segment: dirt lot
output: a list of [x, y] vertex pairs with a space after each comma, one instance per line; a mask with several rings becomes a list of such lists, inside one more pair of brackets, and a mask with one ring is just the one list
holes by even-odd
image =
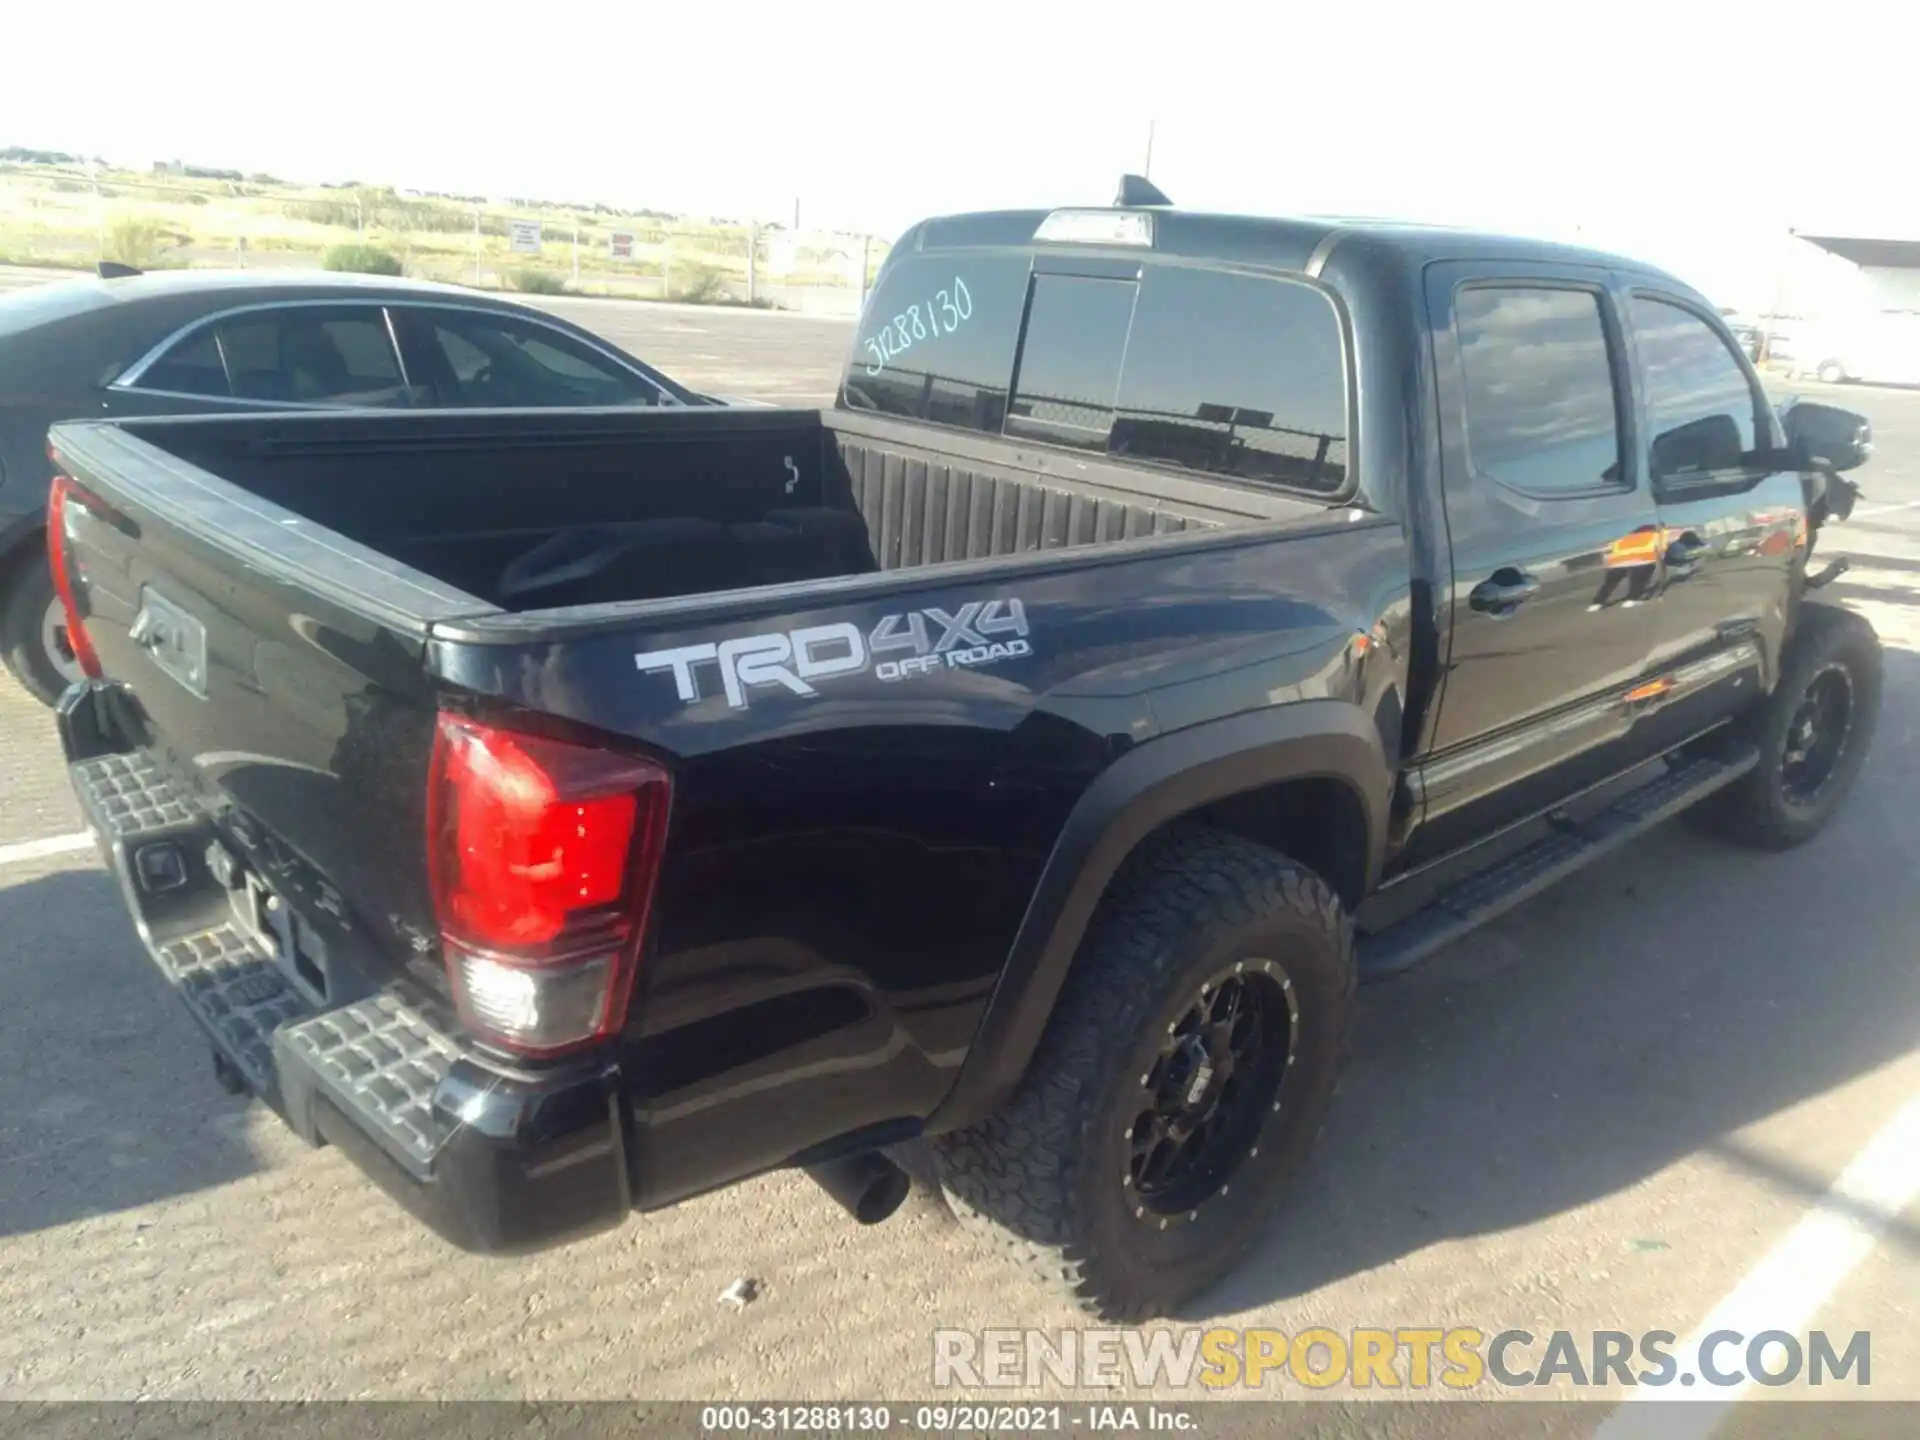
[[[1920, 1325], [1913, 1314], [1920, 1225], [1909, 1188], [1878, 1211], [1830, 1191], [1855, 1155], [1920, 1093], [1920, 889], [1912, 883], [1920, 857], [1920, 394], [1851, 390], [1881, 438], [1861, 518], [1834, 539], [1861, 564], [1835, 591], [1870, 614], [1890, 647], [1886, 712], [1865, 782], [1831, 833], [1798, 855], [1757, 858], [1670, 828], [1510, 916], [1402, 981], [1367, 992], [1353, 1063], [1316, 1164], [1257, 1255], [1189, 1317], [1238, 1326], [1411, 1326], [1688, 1332], [1738, 1294], [1786, 1330], [1872, 1331], [1872, 1397], [1920, 1399]], [[1070, 1326], [1076, 1316], [977, 1253], [929, 1195], [880, 1228], [858, 1230], [803, 1179], [776, 1176], [645, 1219], [579, 1247], [522, 1261], [484, 1261], [453, 1253], [384, 1201], [337, 1153], [307, 1150], [266, 1113], [215, 1088], [204, 1043], [142, 958], [112, 886], [86, 847], [48, 854], [20, 847], [78, 831], [46, 714], [9, 686], [0, 697], [0, 1256], [9, 1324], [0, 1327], [0, 1398], [926, 1397], [934, 1327]], [[570, 302], [565, 312], [694, 383], [796, 403], [829, 394], [846, 327], [783, 316]], [[1796, 1245], [1810, 1214], [1877, 1234], [1851, 1270], [1827, 1250], [1814, 1272], [1751, 1289], [1775, 1245]], [[761, 1281], [762, 1298], [737, 1311], [715, 1300], [737, 1276]], [[1400, 1428], [1437, 1434], [1451, 1423], [1438, 1412]]]

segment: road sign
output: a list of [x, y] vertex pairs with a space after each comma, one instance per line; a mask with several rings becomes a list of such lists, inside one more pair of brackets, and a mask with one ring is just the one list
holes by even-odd
[[515, 220], [510, 223], [510, 248], [515, 253], [540, 254], [542, 247], [540, 222]]
[[610, 234], [610, 258], [618, 260], [631, 260], [633, 256], [635, 237], [633, 232], [616, 232]]

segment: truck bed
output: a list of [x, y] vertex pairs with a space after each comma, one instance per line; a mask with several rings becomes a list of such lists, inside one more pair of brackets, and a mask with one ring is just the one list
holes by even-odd
[[125, 434], [490, 606], [513, 612], [690, 596], [1102, 544], [1316, 513], [1325, 507], [1250, 485], [1214, 483], [1141, 467], [1063, 460], [1060, 453], [839, 412], [743, 410], [277, 417], [267, 426], [252, 418], [125, 423]]

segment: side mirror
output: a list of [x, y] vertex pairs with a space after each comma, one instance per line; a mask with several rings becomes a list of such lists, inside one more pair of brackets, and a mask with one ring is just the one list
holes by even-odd
[[1648, 449], [1652, 474], [1658, 480], [1689, 473], [1703, 474], [1740, 468], [1743, 454], [1739, 427], [1731, 415], [1716, 413], [1681, 425], [1655, 436]]
[[1850, 470], [1863, 465], [1873, 454], [1871, 425], [1865, 417], [1855, 412], [1815, 402], [1798, 402], [1784, 412], [1782, 418], [1789, 446], [1803, 468], [1824, 468], [1836, 471]]

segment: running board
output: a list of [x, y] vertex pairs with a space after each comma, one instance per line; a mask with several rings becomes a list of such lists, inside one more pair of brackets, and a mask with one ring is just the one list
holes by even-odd
[[1627, 841], [1650, 830], [1744, 775], [1758, 763], [1758, 752], [1746, 744], [1718, 756], [1689, 758], [1584, 821], [1557, 823], [1552, 832], [1487, 869], [1473, 875], [1412, 914], [1380, 931], [1360, 936], [1356, 943], [1357, 968], [1362, 981], [1377, 980], [1412, 967], [1448, 944], [1511, 909]]

